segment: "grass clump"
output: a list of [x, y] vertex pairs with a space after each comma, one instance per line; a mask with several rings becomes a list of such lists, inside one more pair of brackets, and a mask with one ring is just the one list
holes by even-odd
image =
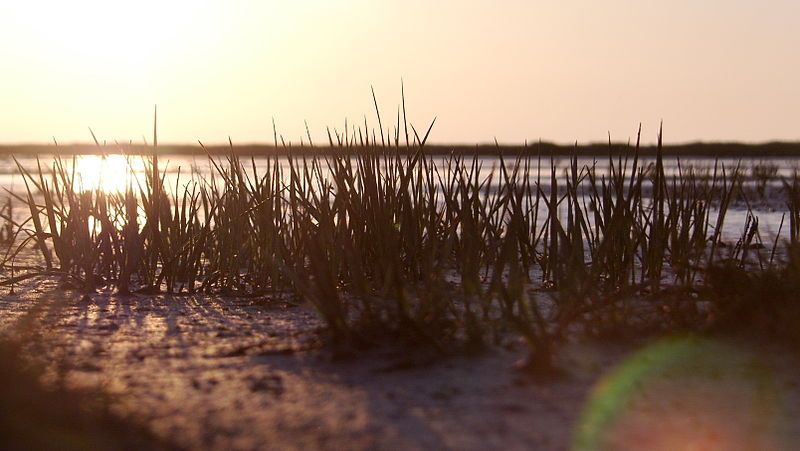
[[[763, 245], [754, 213], [734, 248], [727, 245], [721, 234], [732, 200], [744, 194], [741, 168], [718, 164], [709, 172], [677, 164], [677, 174], [666, 173], [660, 135], [655, 157], [647, 160], [639, 154], [639, 141], [621, 151], [610, 145], [606, 169], [573, 156], [564, 170], [535, 147], [509, 156], [498, 146], [494, 158], [456, 153], [432, 156], [425, 146], [433, 122], [422, 137], [399, 114], [395, 127], [387, 130], [379, 123], [380, 138], [367, 125], [330, 131], [328, 148], [283, 146], [283, 153], [243, 159], [232, 144], [226, 157], [208, 155], [211, 176], [179, 175], [174, 186], [167, 186], [156, 146], [147, 160], [143, 178], [133, 177], [122, 193], [77, 189], [73, 165], [56, 158], [50, 171], [21, 169], [28, 191], [17, 199], [31, 211], [29, 221], [15, 225], [23, 246], [32, 246], [42, 254], [47, 270], [70, 278], [89, 291], [105, 284], [126, 292], [213, 293], [240, 296], [298, 296], [313, 305], [324, 319], [335, 342], [356, 344], [391, 339], [444, 351], [456, 344], [482, 345], [511, 329], [524, 336], [533, 350], [532, 366], [549, 367], [557, 341], [577, 330], [592, 334], [651, 328], [659, 324], [696, 325], [709, 320], [696, 306], [721, 277], [715, 268], [733, 265], [743, 271], [768, 268], [796, 281], [795, 264], [778, 262], [774, 255], [789, 252], [777, 239], [771, 247]], [[797, 175], [785, 182], [791, 241], [798, 241]], [[717, 311], [732, 314], [739, 309], [716, 302]]]

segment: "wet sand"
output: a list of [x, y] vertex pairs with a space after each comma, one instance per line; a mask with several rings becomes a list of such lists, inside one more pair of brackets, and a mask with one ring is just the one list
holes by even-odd
[[[32, 282], [11, 295], [0, 296], [0, 334], [19, 336], [40, 353], [33, 357], [52, 361], [71, 386], [98, 387], [112, 396], [115, 411], [139, 418], [155, 435], [187, 449], [518, 449], [569, 450], [574, 431], [596, 381], [637, 346], [617, 344], [565, 345], [559, 363], [565, 374], [545, 380], [514, 369], [514, 363], [525, 356], [525, 346], [514, 340], [476, 355], [428, 359], [385, 347], [342, 359], [320, 346], [321, 322], [310, 307], [265, 298], [237, 299], [200, 296], [137, 295], [122, 297], [102, 293], [87, 295], [57, 288], [55, 282]], [[781, 418], [789, 418], [777, 433], [783, 437], [800, 437], [800, 377], [796, 355], [766, 344], [759, 351], [775, 370], [781, 398]], [[616, 438], [616, 445], [635, 444], [638, 436], [629, 432]], [[639, 423], [655, 429], [661, 422], [640, 420], [646, 416], [634, 416]], [[664, 413], [652, 403], [635, 409]]]

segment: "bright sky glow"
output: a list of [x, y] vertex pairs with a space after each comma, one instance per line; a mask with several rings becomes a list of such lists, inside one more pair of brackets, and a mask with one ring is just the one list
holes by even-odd
[[150, 136], [153, 104], [158, 104], [161, 142], [242, 142], [272, 142], [272, 116], [286, 139], [299, 143], [306, 119], [316, 140], [325, 141], [325, 125], [341, 127], [344, 118], [362, 124], [364, 113], [376, 127], [369, 86], [374, 84], [385, 122], [394, 122], [403, 76], [410, 118], [421, 128], [438, 115], [432, 142], [518, 142], [541, 139], [562, 142], [604, 141], [607, 132], [620, 141], [632, 136], [641, 121], [649, 141], [663, 118], [667, 142], [702, 140], [800, 140], [800, 59], [796, 57], [800, 34], [800, 2], [793, 0], [750, 1], [724, 0], [655, 2], [627, 0], [436, 1], [314, 0], [281, 1], [213, 0], [177, 1], [29, 0], [0, 2], [0, 142], [91, 141], [86, 127], [91, 126], [100, 139], [141, 141], [143, 135]]

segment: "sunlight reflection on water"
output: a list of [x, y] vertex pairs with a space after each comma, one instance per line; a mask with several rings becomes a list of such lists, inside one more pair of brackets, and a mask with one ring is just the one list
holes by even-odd
[[135, 188], [138, 179], [141, 184], [141, 176], [145, 167], [143, 159], [136, 157], [128, 157], [116, 154], [99, 156], [93, 155], [83, 155], [76, 157], [75, 166], [76, 185], [79, 190], [95, 190], [99, 189], [107, 193], [122, 193], [129, 187]]

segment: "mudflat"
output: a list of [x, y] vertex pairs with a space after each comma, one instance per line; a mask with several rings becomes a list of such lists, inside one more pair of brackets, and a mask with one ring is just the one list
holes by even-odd
[[[111, 396], [113, 411], [144, 424], [155, 436], [185, 449], [572, 449], [592, 394], [601, 391], [611, 370], [645, 343], [566, 343], [558, 361], [562, 374], [545, 378], [514, 369], [514, 363], [525, 356], [526, 347], [512, 339], [478, 353], [434, 358], [424, 351], [383, 346], [344, 357], [334, 355], [320, 340], [322, 322], [310, 307], [285, 300], [199, 296], [85, 294], [57, 288], [54, 282], [32, 283], [0, 298], [0, 326], [3, 335], [20, 337], [32, 350], [30, 358], [43, 360], [71, 386], [98, 388]], [[724, 384], [727, 374], [704, 374], [699, 381], [687, 382], [672, 374], [666, 382], [653, 383], [655, 396], [648, 400], [646, 391], [620, 401], [624, 414], [616, 414], [599, 449], [639, 449], [644, 436], [656, 441], [647, 449], [659, 449], [657, 430], [668, 430], [671, 438], [694, 433], [694, 443], [748, 449], [751, 444], [768, 443], [779, 449], [800, 436], [800, 381], [798, 355], [778, 346], [751, 342], [735, 344], [758, 356], [772, 379], [767, 413], [750, 409], [761, 390], [738, 383]], [[749, 441], [740, 434], [765, 434], [767, 441]], [[705, 399], [705, 417], [696, 405]], [[754, 411], [770, 418], [753, 418]]]

